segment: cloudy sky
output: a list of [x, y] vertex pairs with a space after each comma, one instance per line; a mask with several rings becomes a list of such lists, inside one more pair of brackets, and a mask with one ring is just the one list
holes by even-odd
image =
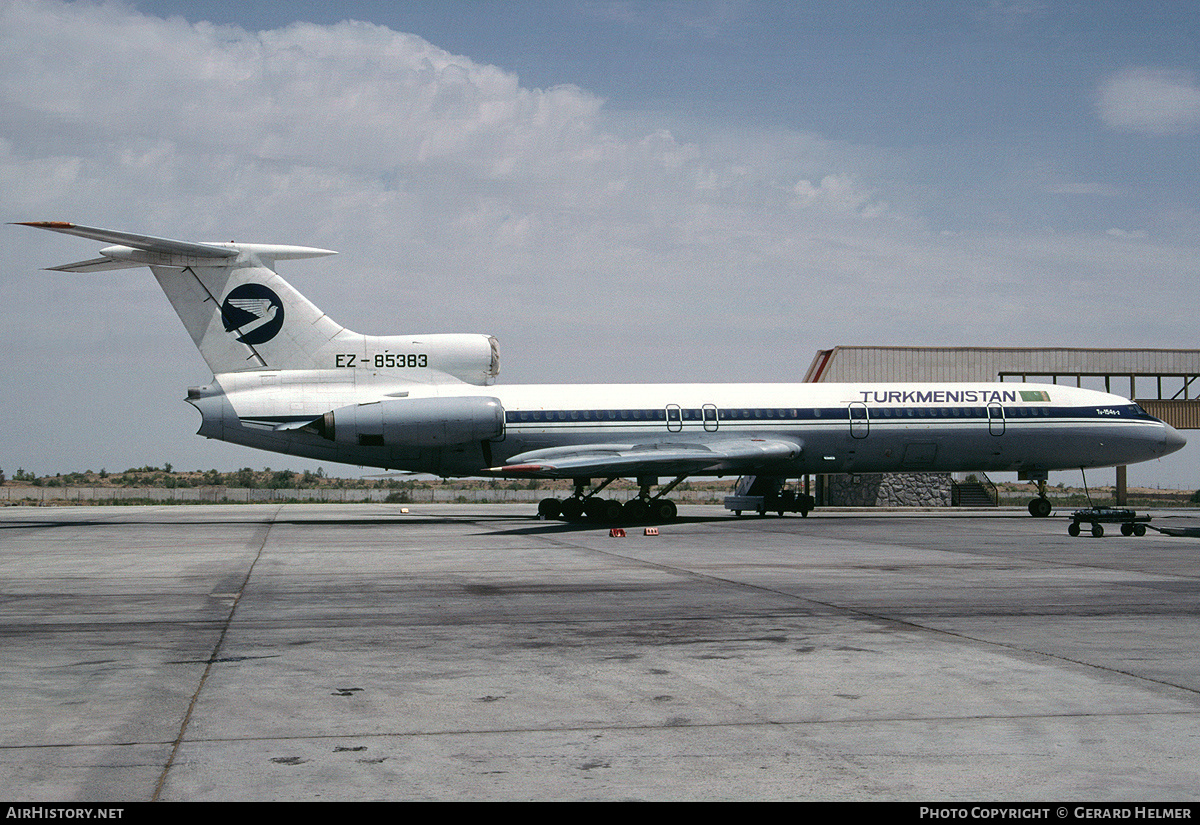
[[[0, 0], [0, 220], [61, 220], [188, 239], [296, 243], [340, 250], [337, 258], [289, 262], [280, 271], [336, 320], [360, 332], [487, 332], [501, 339], [502, 381], [799, 381], [817, 349], [843, 344], [1195, 348], [1200, 264], [1200, 7], [1193, 2], [962, 0], [958, 2], [455, 2], [273, 2]], [[295, 460], [196, 438], [198, 416], [181, 398], [210, 375], [147, 270], [69, 276], [40, 269], [95, 256], [96, 243], [4, 225], [0, 247], [1, 469], [49, 472], [172, 463], [176, 468], [305, 467]], [[1131, 472], [1131, 482], [1200, 488], [1200, 446]]]

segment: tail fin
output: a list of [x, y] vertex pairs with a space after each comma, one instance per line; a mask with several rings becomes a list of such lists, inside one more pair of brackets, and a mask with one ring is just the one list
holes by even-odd
[[275, 261], [337, 254], [328, 250], [294, 246], [234, 243], [195, 243], [114, 231], [59, 222], [29, 222], [24, 225], [117, 244], [100, 250], [101, 258], [52, 268], [60, 271], [83, 272], [149, 266], [214, 374], [251, 369], [317, 369], [319, 355], [338, 334], [354, 335], [329, 318], [272, 270]]

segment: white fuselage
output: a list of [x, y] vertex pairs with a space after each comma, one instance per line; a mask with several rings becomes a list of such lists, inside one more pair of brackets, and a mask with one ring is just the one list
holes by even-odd
[[[285, 370], [222, 374], [188, 398], [205, 416], [199, 434], [272, 451], [358, 465], [450, 475], [476, 475], [528, 452], [583, 445], [719, 445], [732, 439], [792, 442], [800, 448], [792, 458], [767, 468], [717, 460], [694, 475], [720, 475], [767, 471], [792, 477], [807, 473], [915, 471], [1042, 471], [1127, 464], [1156, 458], [1178, 449], [1184, 442], [1179, 433], [1120, 396], [1065, 386], [1010, 383], [938, 384], [620, 384], [478, 386], [462, 383], [422, 384], [360, 370]], [[485, 440], [431, 445], [395, 443], [340, 444], [294, 425], [333, 409], [408, 399], [470, 397], [497, 399], [503, 409], [503, 431]]]

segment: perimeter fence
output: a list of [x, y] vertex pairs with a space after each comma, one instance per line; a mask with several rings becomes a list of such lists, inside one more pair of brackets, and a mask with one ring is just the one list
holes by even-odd
[[[561, 497], [570, 493], [564, 490], [415, 488], [398, 490], [385, 488], [243, 488], [220, 486], [180, 487], [24, 486], [2, 485], [0, 489], [0, 505], [109, 504], [132, 504], [153, 503], [176, 504], [320, 502], [331, 503], [518, 503], [537, 502], [551, 494]], [[683, 491], [672, 491], [671, 498], [682, 503], [720, 503], [726, 493], [722, 491], [701, 490]], [[636, 492], [631, 491], [624, 497], [632, 497]]]

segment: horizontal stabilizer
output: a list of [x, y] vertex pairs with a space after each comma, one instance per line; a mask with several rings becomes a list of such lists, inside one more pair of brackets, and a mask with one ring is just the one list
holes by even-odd
[[138, 262], [118, 260], [106, 257], [46, 268], [50, 271], [57, 271], [81, 273], [136, 268], [141, 267], [145, 265]]
[[267, 266], [272, 266], [275, 260], [311, 258], [337, 254], [331, 250], [292, 245], [229, 242], [225, 243], [206, 243], [177, 240], [79, 225], [67, 222], [19, 222], [15, 225], [28, 226], [115, 244], [100, 250], [107, 260], [121, 262], [118, 266], [101, 266], [99, 259], [51, 268], [58, 271], [88, 272], [148, 265], [184, 267], [193, 266], [222, 266], [231, 264], [242, 255], [254, 256]]
[[183, 255], [218, 259], [234, 257], [239, 253], [236, 249], [212, 244], [183, 241], [136, 234], [79, 225], [67, 222], [18, 222], [18, 224], [121, 245], [150, 252], [169, 255]]

